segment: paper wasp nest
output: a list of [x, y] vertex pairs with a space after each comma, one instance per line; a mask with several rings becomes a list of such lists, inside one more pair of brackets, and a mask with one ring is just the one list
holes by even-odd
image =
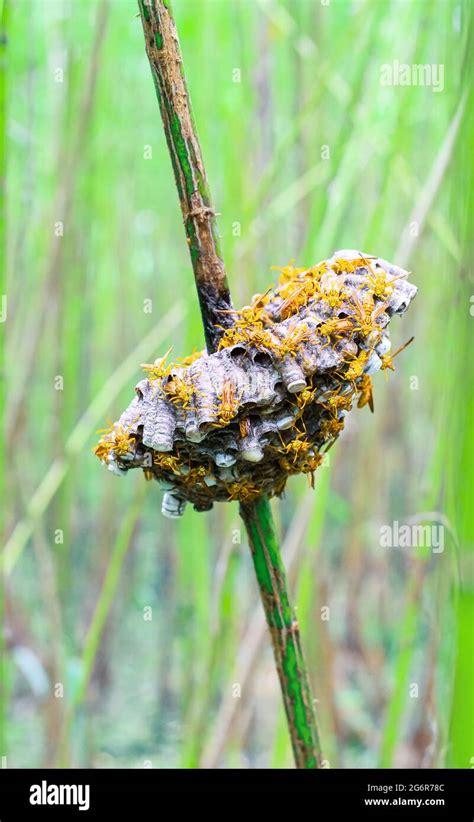
[[97, 445], [95, 454], [115, 473], [120, 475], [133, 468], [142, 468], [147, 478], [157, 480], [164, 492], [162, 512], [171, 517], [180, 516], [188, 500], [199, 511], [209, 510], [215, 501], [238, 500], [248, 502], [260, 494], [281, 495], [290, 474], [307, 473], [312, 481], [314, 472], [344, 426], [344, 419], [356, 398], [358, 407], [372, 403], [370, 376], [380, 369], [393, 369], [387, 327], [392, 314], [403, 314], [418, 290], [407, 281], [407, 272], [383, 260], [351, 249], [336, 252], [332, 258], [308, 269], [282, 268], [278, 287], [252, 299], [251, 305], [233, 314], [234, 324], [224, 331], [217, 354], [196, 354], [177, 364], [167, 366], [165, 357], [146, 367], [147, 377], [137, 384], [135, 399]]

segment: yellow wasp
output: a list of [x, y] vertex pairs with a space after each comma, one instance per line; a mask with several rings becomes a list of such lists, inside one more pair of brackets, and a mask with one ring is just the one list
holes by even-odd
[[373, 414], [374, 410], [374, 404], [371, 378], [367, 375], [363, 374], [358, 385], [359, 395], [358, 403], [357, 404], [358, 408], [361, 408], [368, 404], [370, 409]]
[[172, 345], [165, 354], [165, 355], [160, 358], [155, 359], [154, 364], [148, 364], [144, 363], [140, 365], [147, 373], [147, 377], [149, 381], [154, 381], [168, 375], [171, 369], [171, 365], [166, 366], [165, 364], [166, 360], [172, 349]]
[[391, 369], [390, 370], [394, 371], [395, 369], [393, 365], [393, 359], [413, 342], [415, 336], [412, 336], [409, 340], [397, 349], [394, 353], [390, 355], [389, 353], [381, 357], [382, 363], [381, 370]]
[[243, 392], [242, 391], [240, 397], [236, 397], [236, 387], [231, 381], [226, 379], [223, 384], [221, 394], [218, 398], [217, 413], [217, 424], [222, 425], [227, 425], [237, 414], [239, 410], [241, 397]]
[[187, 382], [177, 375], [174, 375], [164, 387], [165, 392], [171, 401], [171, 402], [179, 405], [184, 409], [190, 408], [195, 391], [193, 384]]

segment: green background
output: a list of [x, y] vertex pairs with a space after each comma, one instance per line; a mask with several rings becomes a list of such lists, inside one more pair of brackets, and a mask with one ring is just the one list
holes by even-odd
[[[2, 173], [6, 180], [2, 293], [7, 296], [8, 314], [0, 329], [4, 355], [2, 392], [6, 410], [2, 486], [5, 531], [0, 752], [10, 767], [58, 766], [127, 767], [285, 767], [293, 761], [249, 553], [235, 502], [173, 522], [160, 517], [160, 493], [137, 472], [120, 481], [103, 469], [92, 453], [98, 429], [117, 418], [132, 398], [142, 362], [150, 362], [173, 344], [173, 357], [202, 348], [203, 338], [179, 207], [136, 7], [131, 0], [100, 2], [25, 0], [2, 3]], [[307, 0], [175, 0], [174, 8], [197, 125], [216, 208], [233, 301], [240, 306], [277, 279], [271, 265], [312, 265], [340, 248], [357, 248], [407, 267], [420, 292], [407, 314], [390, 325], [394, 348], [415, 334], [415, 343], [398, 357], [396, 374], [374, 378], [375, 412], [354, 410], [312, 492], [303, 476], [291, 479], [285, 499], [274, 504], [318, 708], [325, 756], [330, 767], [474, 767], [473, 710], [473, 523], [472, 489], [474, 396], [471, 354], [474, 304], [471, 245], [474, 126], [469, 88], [472, 10], [468, 1]], [[394, 521], [443, 526], [444, 552], [380, 547], [380, 527]], [[381, 66], [395, 62], [444, 66], [444, 88], [382, 85]]]

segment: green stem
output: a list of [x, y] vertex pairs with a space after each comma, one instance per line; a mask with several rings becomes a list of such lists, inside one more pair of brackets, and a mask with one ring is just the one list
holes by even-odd
[[295, 761], [297, 768], [321, 768], [322, 755], [311, 689], [301, 644], [299, 626], [290, 602], [285, 569], [275, 532], [269, 500], [262, 496], [256, 503], [240, 505], [241, 516], [247, 528], [257, 580], [269, 630], [286, 713]]
[[[144, 31], [146, 49], [152, 72], [176, 182], [201, 310], [208, 353], [216, 351], [221, 331], [217, 326], [231, 326], [231, 315], [226, 313], [232, 306], [218, 239], [217, 225], [187, 89], [178, 37], [169, 0], [138, 0]], [[321, 753], [311, 691], [302, 652], [298, 626], [291, 609], [285, 573], [267, 499], [262, 497], [258, 502], [241, 506], [241, 515], [248, 531], [260, 593], [270, 633], [297, 768], [316, 768], [321, 766]]]

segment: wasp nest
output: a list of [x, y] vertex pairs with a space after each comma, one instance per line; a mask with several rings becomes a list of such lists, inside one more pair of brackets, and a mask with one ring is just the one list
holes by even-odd
[[162, 512], [169, 517], [180, 516], [189, 500], [199, 512], [210, 509], [215, 501], [238, 500], [246, 503], [260, 494], [281, 495], [290, 474], [305, 473], [313, 483], [313, 473], [344, 427], [344, 419], [356, 398], [358, 407], [369, 404], [372, 409], [371, 375], [378, 370], [394, 369], [387, 327], [392, 315], [404, 313], [418, 289], [406, 280], [408, 273], [384, 260], [352, 250], [342, 250], [310, 269], [282, 268], [278, 287], [252, 299], [251, 305], [233, 313], [234, 323], [223, 331], [218, 352], [196, 354], [177, 364], [166, 365], [166, 356], [145, 367], [147, 377], [137, 384], [135, 397], [121, 417], [102, 437], [96, 449], [97, 456], [116, 474], [122, 475], [132, 468], [142, 468], [147, 478], [157, 480], [164, 492]]

